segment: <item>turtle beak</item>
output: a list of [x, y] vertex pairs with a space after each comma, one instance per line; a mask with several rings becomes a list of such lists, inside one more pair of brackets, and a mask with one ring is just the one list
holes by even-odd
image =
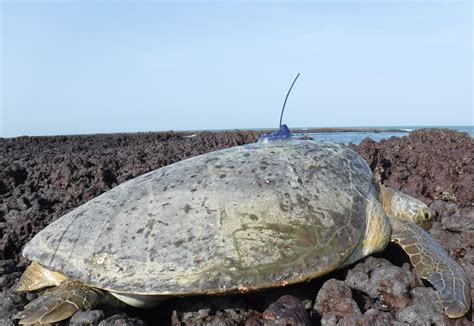
[[417, 224], [421, 227], [426, 230], [430, 229], [433, 223], [434, 212], [430, 209], [427, 206], [426, 208], [422, 208], [419, 210], [418, 219], [419, 222]]

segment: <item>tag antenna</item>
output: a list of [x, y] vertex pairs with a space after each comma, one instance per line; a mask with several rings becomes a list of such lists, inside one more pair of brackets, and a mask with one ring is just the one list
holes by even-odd
[[282, 109], [279, 124], [280, 129], [282, 125], [282, 121], [283, 115], [287, 100], [292, 89], [296, 81], [300, 75], [300, 73], [298, 73], [290, 87], [286, 96]]

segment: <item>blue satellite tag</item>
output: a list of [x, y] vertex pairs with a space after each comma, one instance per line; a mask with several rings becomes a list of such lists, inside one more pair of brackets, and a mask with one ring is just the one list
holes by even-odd
[[286, 124], [282, 124], [283, 115], [287, 100], [290, 93], [294, 85], [300, 74], [301, 73], [298, 73], [290, 87], [286, 95], [283, 105], [280, 117], [279, 129], [278, 131], [267, 134], [262, 134], [259, 139], [258, 142], [259, 143], [271, 141], [278, 141], [291, 139], [292, 136], [290, 131]]
[[289, 129], [286, 124], [282, 124], [279, 130], [268, 134], [262, 134], [259, 139], [259, 141], [265, 141], [282, 140], [291, 138], [291, 133]]

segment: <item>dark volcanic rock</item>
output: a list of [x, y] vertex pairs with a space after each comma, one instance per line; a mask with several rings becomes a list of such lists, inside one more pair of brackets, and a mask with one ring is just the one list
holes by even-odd
[[339, 321], [337, 325], [342, 326], [350, 326], [354, 325], [361, 326], [386, 326], [384, 325], [400, 326], [404, 323], [397, 322], [394, 318], [390, 312], [383, 311], [376, 309], [369, 309], [361, 316], [357, 316], [359, 315], [347, 317]]
[[[411, 301], [410, 294], [410, 290], [415, 287], [417, 283], [414, 275], [407, 264], [404, 264], [403, 267], [398, 267], [381, 258], [368, 257], [361, 263], [355, 265], [348, 273], [345, 281], [351, 289], [356, 290], [370, 297], [372, 302], [378, 302], [378, 307], [385, 305], [395, 310], [406, 307]], [[365, 309], [371, 308], [366, 306]]]
[[263, 312], [263, 317], [266, 321], [265, 324], [272, 325], [310, 325], [310, 320], [309, 315], [306, 311], [302, 302], [297, 298], [293, 296], [289, 295], [283, 295], [279, 300], [274, 303], [270, 304], [268, 308]]
[[137, 318], [132, 318], [128, 316], [125, 314], [117, 314], [119, 315], [114, 315], [108, 318], [101, 321], [98, 325], [99, 326], [143, 326], [147, 325], [147, 323]]
[[352, 292], [348, 285], [343, 281], [331, 279], [324, 283], [323, 287], [320, 290], [317, 295], [315, 304], [313, 309], [322, 317], [322, 323], [336, 323], [341, 319], [351, 316], [357, 316], [361, 315], [361, 311], [352, 296]]
[[429, 204], [438, 199], [458, 204], [462, 207], [474, 206], [474, 140], [466, 133], [461, 133], [446, 129], [422, 129], [411, 132], [408, 136], [400, 138], [394, 137], [377, 143], [369, 139], [364, 140], [359, 146], [353, 146], [368, 162], [371, 167], [384, 184], [391, 186], [420, 199]]
[[25, 304], [25, 302], [22, 297], [11, 289], [3, 288], [2, 292], [0, 292], [0, 325], [7, 324], [13, 320], [13, 316], [16, 312], [20, 311]]
[[212, 326], [225, 325], [227, 326], [242, 325], [248, 320], [253, 319], [258, 323], [261, 319], [261, 313], [249, 308], [248, 304], [242, 299], [223, 296], [218, 297], [214, 297], [207, 301], [197, 300], [193, 299], [181, 301], [177, 303], [171, 317], [171, 325], [175, 326], [184, 325], [207, 325]]
[[[0, 140], [0, 324], [15, 324], [10, 318], [37, 294], [18, 295], [14, 290], [16, 280], [28, 262], [21, 255], [21, 249], [27, 241], [48, 224], [69, 211], [121, 183], [153, 169], [196, 155], [223, 148], [257, 141], [259, 132], [233, 132], [188, 134], [171, 132], [159, 133], [48, 137], [23, 137]], [[466, 271], [471, 281], [471, 294], [474, 295], [474, 192], [474, 142], [468, 135], [447, 130], [418, 130], [405, 137], [376, 142], [366, 140], [354, 148], [366, 159], [380, 181], [422, 200], [429, 205], [437, 214], [431, 233]], [[376, 258], [369, 258], [344, 270], [329, 274], [322, 290], [318, 292], [324, 281], [306, 284], [316, 301], [317, 312], [312, 314], [312, 324], [343, 325], [392, 325], [432, 323], [437, 324], [467, 325], [471, 322], [465, 318], [454, 321], [447, 319], [440, 308], [434, 290], [423, 285], [406, 263], [407, 256], [390, 247]], [[307, 322], [298, 302], [307, 298], [291, 286], [271, 292], [275, 299], [270, 299], [269, 291], [245, 296], [246, 304], [241, 307], [235, 304], [240, 296], [230, 297], [235, 302], [219, 307], [204, 308], [211, 300], [201, 297], [201, 306], [189, 307], [190, 298], [184, 298], [164, 302], [151, 311], [128, 309], [126, 313], [108, 317], [96, 312], [79, 312], [69, 321], [83, 320], [90, 324], [111, 325], [137, 325], [147, 323], [151, 325], [189, 324], [242, 325], [275, 325], [275, 320], [266, 320], [263, 315], [274, 316]], [[279, 297], [290, 293], [299, 298], [285, 303], [275, 301]]]
[[171, 325], [175, 326], [186, 325], [230, 326], [246, 324], [246, 321], [256, 317], [257, 321], [261, 319], [255, 316], [259, 313], [251, 310], [230, 309], [214, 311], [210, 309], [199, 310], [194, 312], [183, 312], [173, 311], [171, 319]]
[[105, 313], [101, 310], [88, 310], [86, 311], [79, 311], [74, 314], [71, 318], [70, 321], [70, 325], [76, 325], [74, 326], [85, 325], [98, 325], [105, 317]]
[[413, 325], [422, 321], [427, 324], [432, 325], [443, 325], [448, 321], [444, 316], [444, 312], [442, 307], [433, 288], [424, 288], [420, 287], [412, 290], [411, 294], [413, 298], [412, 302], [405, 308], [397, 312], [396, 316], [398, 320]]

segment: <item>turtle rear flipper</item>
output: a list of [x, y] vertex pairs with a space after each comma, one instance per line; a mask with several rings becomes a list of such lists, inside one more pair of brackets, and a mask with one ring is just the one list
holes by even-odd
[[393, 218], [391, 220], [393, 229], [392, 234], [392, 241], [398, 244], [409, 255], [410, 260], [418, 274], [423, 278], [428, 280], [435, 288], [448, 317], [453, 318], [458, 318], [463, 316], [470, 310], [471, 304], [469, 281], [465, 272], [431, 236], [421, 228], [413, 223]]
[[119, 304], [118, 300], [105, 291], [87, 286], [80, 282], [76, 281], [66, 281], [59, 286], [46, 291], [36, 299], [24, 307], [23, 311], [15, 315], [15, 319], [21, 319], [18, 324], [47, 324], [63, 320], [70, 317], [79, 310], [84, 310], [91, 309], [100, 304]]
[[33, 261], [22, 275], [18, 283], [16, 291], [33, 291], [46, 288], [46, 287], [57, 286], [63, 282], [68, 279], [68, 277], [58, 272], [52, 271], [42, 267], [39, 263]]

